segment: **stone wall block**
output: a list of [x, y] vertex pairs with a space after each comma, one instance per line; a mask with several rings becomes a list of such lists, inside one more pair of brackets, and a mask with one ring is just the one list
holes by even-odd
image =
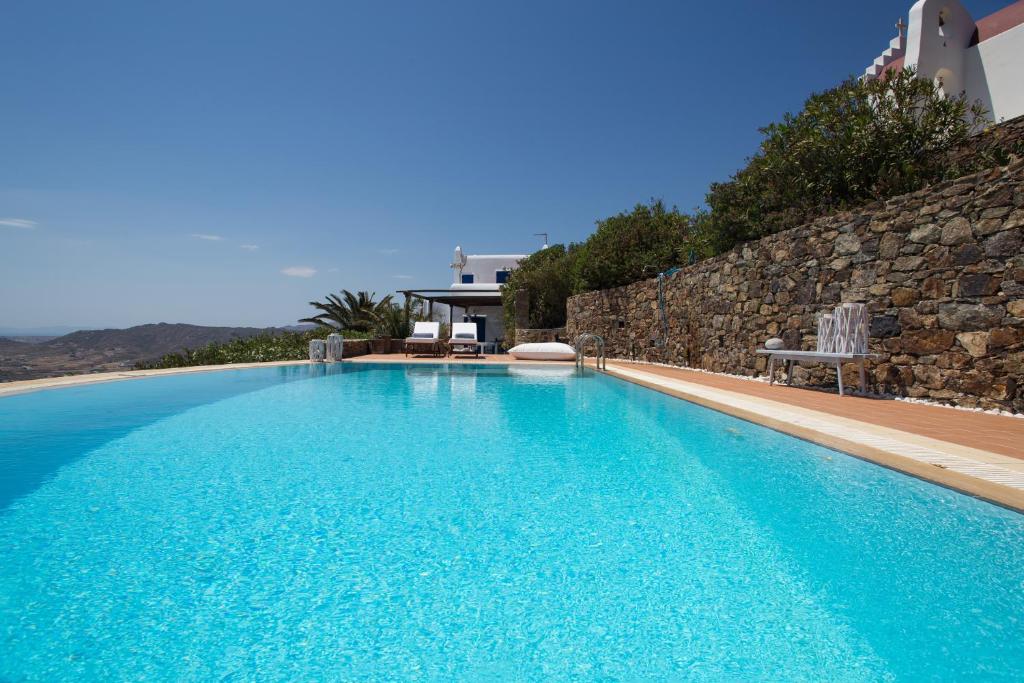
[[911, 231], [908, 237], [909, 241], [920, 244], [933, 244], [940, 241], [942, 234], [942, 229], [937, 225], [933, 223], [928, 223], [917, 227]]
[[997, 234], [985, 240], [984, 245], [984, 251], [985, 255], [991, 258], [1006, 257], [1012, 257], [1020, 254], [1024, 243], [1024, 238], [1020, 230], [1009, 230]]
[[962, 216], [959, 216], [950, 220], [943, 225], [940, 238], [941, 244], [949, 246], [969, 242], [972, 238], [972, 233], [971, 226], [968, 220]]

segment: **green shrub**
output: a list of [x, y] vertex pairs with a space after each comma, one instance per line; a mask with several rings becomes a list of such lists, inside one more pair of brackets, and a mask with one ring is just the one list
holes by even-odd
[[867, 81], [851, 79], [830, 90], [812, 95], [798, 114], [786, 114], [781, 121], [761, 129], [764, 136], [760, 151], [728, 182], [712, 184], [705, 200], [709, 208], [704, 228], [713, 251], [719, 254], [742, 242], [796, 226], [832, 211], [912, 191], [947, 177], [951, 170], [945, 153], [963, 143], [982, 127], [986, 113], [980, 103], [969, 104], [963, 96], [945, 96], [933, 81], [916, 78], [912, 69], [905, 69], [882, 79]]
[[378, 310], [374, 316], [374, 325], [372, 331], [375, 337], [385, 337], [399, 339], [403, 339], [409, 336], [411, 332], [411, 317], [405, 307], [394, 304], [390, 304]]
[[[154, 361], [144, 361], [136, 364], [136, 369], [147, 369], [170, 368], [241, 363], [249, 363], [307, 359], [309, 341], [313, 339], [323, 339], [334, 330], [318, 328], [302, 332], [283, 332], [278, 334], [236, 339], [225, 342], [214, 342], [196, 349], [185, 349], [177, 353], [169, 353]], [[347, 339], [363, 339], [370, 335], [347, 330], [340, 332]]]
[[696, 250], [700, 248], [690, 230], [691, 218], [674, 208], [668, 210], [660, 200], [652, 200], [649, 205], [639, 204], [629, 213], [622, 213], [598, 222], [596, 232], [581, 244], [554, 245], [529, 256], [512, 272], [503, 292], [506, 329], [514, 329], [514, 303], [517, 291], [525, 291], [529, 296], [529, 327], [534, 328], [550, 328], [564, 326], [566, 318], [565, 300], [574, 293], [623, 285], [655, 274], [696, 257]]
[[511, 338], [511, 331], [515, 329], [514, 303], [517, 291], [525, 291], [529, 296], [529, 328], [550, 328], [564, 326], [566, 317], [566, 300], [574, 291], [574, 271], [573, 262], [579, 249], [575, 244], [567, 249], [564, 245], [556, 244], [534, 253], [522, 261], [512, 272], [502, 292], [506, 334]]
[[667, 210], [661, 200], [652, 200], [650, 205], [639, 204], [629, 213], [624, 212], [597, 222], [597, 229], [578, 249], [573, 261], [574, 273], [573, 291], [578, 292], [621, 286], [654, 275], [671, 267], [687, 263], [693, 248], [690, 232], [691, 218], [674, 208]]

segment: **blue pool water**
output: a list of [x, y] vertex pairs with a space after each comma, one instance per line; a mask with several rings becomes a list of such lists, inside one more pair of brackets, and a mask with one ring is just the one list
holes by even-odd
[[1024, 677], [1024, 516], [793, 438], [611, 378], [554, 369], [344, 364], [182, 375], [30, 393], [0, 400], [0, 680], [737, 680], [741, 681], [1020, 680]]

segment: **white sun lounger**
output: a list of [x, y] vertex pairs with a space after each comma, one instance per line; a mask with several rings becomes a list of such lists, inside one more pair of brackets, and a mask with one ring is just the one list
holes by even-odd
[[451, 338], [448, 343], [449, 350], [449, 354], [454, 352], [457, 347], [463, 349], [471, 346], [474, 350], [474, 355], [479, 356], [484, 342], [477, 339], [477, 324], [473, 322], [456, 322], [452, 324], [452, 333]]
[[441, 342], [440, 337], [440, 322], [425, 322], [421, 321], [415, 323], [412, 335], [405, 340], [404, 345], [404, 351], [407, 357], [410, 352], [416, 352], [418, 347], [427, 347], [428, 350], [435, 355], [439, 355]]
[[842, 362], [857, 362], [859, 367], [860, 391], [866, 392], [865, 361], [873, 357], [868, 351], [868, 321], [866, 307], [862, 304], [853, 304], [847, 303], [836, 307], [832, 314], [822, 315], [819, 319], [817, 350], [809, 351], [774, 349], [757, 349], [756, 353], [769, 356], [768, 374], [770, 384], [774, 383], [775, 361], [780, 360], [787, 363], [787, 384], [791, 384], [793, 366], [794, 362], [816, 362], [835, 365], [837, 373], [839, 394], [844, 395], [842, 372]]

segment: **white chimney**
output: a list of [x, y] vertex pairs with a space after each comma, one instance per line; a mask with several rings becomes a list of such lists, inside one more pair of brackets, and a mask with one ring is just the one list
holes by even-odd
[[457, 284], [461, 283], [462, 271], [467, 262], [467, 259], [460, 246], [456, 246], [454, 254], [454, 259], [451, 266], [455, 271], [455, 276], [454, 283]]

